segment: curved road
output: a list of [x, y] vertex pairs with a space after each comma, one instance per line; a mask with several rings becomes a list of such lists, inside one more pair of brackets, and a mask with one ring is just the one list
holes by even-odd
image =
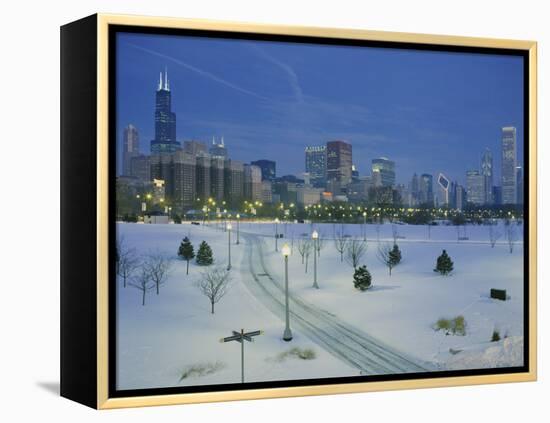
[[[356, 328], [348, 324], [326, 311], [307, 303], [299, 297], [290, 293], [289, 297], [291, 325], [334, 356], [340, 359], [359, 370], [360, 374], [372, 375], [379, 374], [414, 373], [435, 370], [429, 363], [422, 363], [386, 345]], [[267, 308], [284, 322], [285, 310], [284, 285], [270, 270], [264, 261], [263, 248], [264, 240], [256, 235], [243, 233], [241, 236], [246, 240], [246, 250], [242, 269], [243, 281], [251, 293], [263, 303]]]

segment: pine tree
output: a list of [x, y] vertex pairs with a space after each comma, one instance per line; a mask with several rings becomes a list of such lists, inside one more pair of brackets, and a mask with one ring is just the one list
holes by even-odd
[[358, 267], [355, 271], [353, 276], [355, 289], [356, 288], [360, 290], [364, 291], [368, 289], [371, 285], [371, 274], [367, 269], [365, 265]]
[[402, 258], [401, 252], [397, 244], [394, 244], [393, 248], [392, 249], [389, 253], [389, 259], [391, 262], [392, 267], [394, 267], [400, 263]]
[[184, 237], [184, 238], [181, 243], [178, 252], [178, 257], [179, 255], [182, 259], [187, 261], [187, 267], [186, 274], [188, 274], [189, 266], [189, 261], [195, 257], [194, 248], [188, 237]]
[[437, 258], [436, 268], [433, 270], [443, 275], [448, 275], [453, 269], [453, 263], [451, 259], [448, 255], [446, 251], [447, 250], [443, 250], [441, 255]]
[[199, 247], [199, 249], [196, 256], [196, 263], [199, 265], [204, 266], [211, 265], [213, 262], [213, 255], [211, 247], [204, 241], [202, 241]]

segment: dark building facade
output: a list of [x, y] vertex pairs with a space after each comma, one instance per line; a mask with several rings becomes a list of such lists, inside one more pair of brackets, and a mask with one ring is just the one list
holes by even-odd
[[151, 165], [150, 156], [146, 155], [139, 155], [131, 158], [130, 167], [130, 175], [145, 183], [151, 181]]
[[326, 146], [307, 146], [305, 149], [305, 170], [310, 176], [310, 181], [313, 186], [318, 187], [323, 187], [326, 183], [327, 159]]
[[343, 187], [350, 183], [352, 179], [352, 145], [344, 141], [337, 140], [333, 141], [327, 142], [326, 147], [326, 178], [327, 182], [331, 181], [336, 182], [339, 186]]

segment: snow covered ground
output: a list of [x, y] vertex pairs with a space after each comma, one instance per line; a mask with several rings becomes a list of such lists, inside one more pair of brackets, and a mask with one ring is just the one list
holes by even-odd
[[[289, 282], [291, 295], [379, 340], [390, 348], [400, 351], [421, 363], [430, 363], [430, 369], [465, 369], [523, 365], [523, 250], [521, 240], [516, 241], [512, 255], [503, 237], [491, 249], [487, 226], [470, 226], [461, 229], [460, 236], [470, 238], [457, 243], [457, 229], [451, 226], [433, 226], [429, 232], [426, 226], [398, 225], [366, 225], [368, 250], [360, 264], [366, 264], [373, 277], [373, 287], [364, 293], [353, 288], [351, 266], [341, 261], [332, 241], [333, 231], [341, 229], [340, 225], [280, 224], [277, 231], [286, 237], [279, 241], [279, 249], [285, 241], [296, 246], [299, 238], [310, 234], [315, 227], [325, 239], [318, 262], [319, 291], [313, 288], [313, 260], [311, 256], [307, 275], [296, 247], [289, 259]], [[128, 389], [234, 383], [240, 382], [240, 345], [236, 342], [220, 343], [219, 339], [241, 329], [266, 331], [245, 346], [245, 378], [247, 382], [359, 375], [359, 370], [298, 329], [293, 328], [294, 339], [289, 343], [281, 340], [284, 322], [245, 282], [247, 271], [246, 243], [255, 240], [262, 243], [266, 266], [274, 279], [283, 280], [283, 260], [280, 252], [275, 252], [274, 223], [240, 223], [241, 245], [232, 245], [232, 279], [230, 292], [216, 305], [215, 315], [211, 315], [208, 301], [194, 284], [205, 269], [191, 262], [189, 275], [185, 275], [185, 263], [177, 258], [176, 252], [182, 237], [188, 235], [196, 248], [203, 239], [211, 245], [217, 265], [227, 265], [227, 235], [213, 226], [118, 224], [119, 235], [123, 236], [127, 245], [143, 255], [156, 251], [173, 258], [173, 271], [158, 295], [153, 291], [147, 293], [146, 306], [141, 306], [141, 292], [118, 281], [117, 327], [118, 333], [118, 389]], [[398, 232], [403, 261], [389, 276], [387, 269], [376, 259], [378, 240], [392, 242], [392, 228]], [[438, 318], [453, 318], [459, 315], [465, 316], [466, 336], [447, 335], [432, 328]], [[444, 277], [433, 272], [436, 258], [446, 248], [456, 267], [452, 275]], [[315, 358], [307, 361], [287, 352], [294, 347], [314, 350]], [[489, 299], [490, 288], [507, 289], [509, 301]], [[363, 238], [364, 225], [345, 225], [344, 230], [348, 235]], [[502, 341], [490, 342], [494, 329], [499, 331]], [[180, 381], [181, 375], [193, 367], [197, 370]], [[232, 241], [237, 237], [233, 230]]]

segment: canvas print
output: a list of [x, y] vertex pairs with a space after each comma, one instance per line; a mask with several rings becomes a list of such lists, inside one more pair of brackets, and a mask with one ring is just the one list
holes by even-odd
[[507, 52], [466, 51], [377, 45], [315, 42], [193, 34], [134, 32], [116, 32], [113, 149], [116, 161], [113, 227], [116, 232], [113, 279], [114, 389], [122, 391], [180, 388], [188, 391], [240, 387], [279, 386], [469, 374], [476, 371], [507, 371], [525, 366], [525, 259], [524, 255], [526, 134], [524, 84], [526, 73], [523, 56]]

